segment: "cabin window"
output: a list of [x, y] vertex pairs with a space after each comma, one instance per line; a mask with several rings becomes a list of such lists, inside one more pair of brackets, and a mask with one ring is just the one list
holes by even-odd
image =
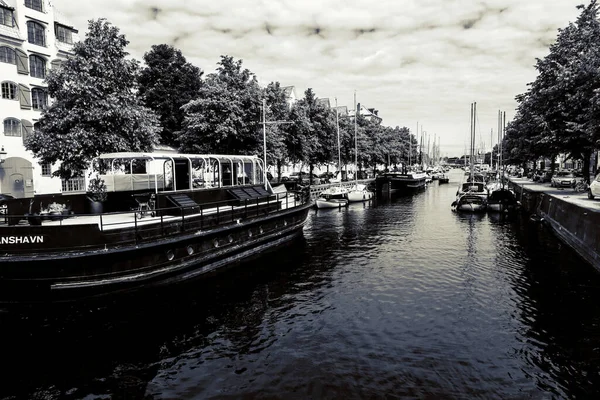
[[45, 47], [46, 42], [45, 39], [45, 30], [44, 26], [36, 22], [32, 21], [27, 21], [28, 37], [28, 42], [37, 45]]
[[78, 192], [85, 191], [85, 178], [83, 177], [75, 177], [77, 178], [66, 179], [62, 179], [62, 192]]
[[15, 100], [17, 99], [18, 92], [18, 88], [16, 84], [12, 82], [2, 82], [0, 86], [1, 86], [1, 93], [2, 99], [6, 99]]
[[13, 19], [13, 11], [6, 8], [0, 7], [0, 24], [3, 25], [7, 26], [12, 27], [14, 26]]
[[52, 174], [51, 168], [51, 164], [49, 163], [41, 163], [41, 175], [45, 177], [50, 177]]
[[31, 9], [41, 12], [43, 12], [43, 7], [42, 0], [25, 0], [25, 6]]
[[16, 61], [15, 50], [7, 46], [0, 46], [0, 62], [2, 62], [12, 64], [16, 64]]
[[32, 108], [35, 110], [41, 110], [47, 106], [48, 97], [46, 92], [44, 89], [38, 88], [34, 88], [31, 90], [32, 102]]
[[7, 136], [13, 136], [20, 137], [21, 135], [21, 121], [15, 118], [8, 118], [6, 119], [5, 119], [3, 124], [4, 128], [4, 135]]
[[44, 79], [46, 76], [46, 61], [41, 57], [34, 55], [30, 56], [30, 76]]

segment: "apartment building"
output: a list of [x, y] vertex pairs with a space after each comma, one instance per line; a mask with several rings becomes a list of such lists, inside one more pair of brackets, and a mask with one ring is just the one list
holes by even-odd
[[45, 79], [49, 70], [57, 67], [72, 53], [73, 43], [79, 40], [78, 31], [71, 26], [51, 4], [50, 0], [0, 0], [0, 120], [2, 124], [0, 139], [0, 193], [11, 195], [17, 198], [32, 197], [37, 194], [56, 193], [85, 190], [83, 180], [62, 181], [58, 178], [51, 176], [54, 166], [40, 163], [25, 149], [23, 141], [35, 128], [43, 108], [50, 104]]

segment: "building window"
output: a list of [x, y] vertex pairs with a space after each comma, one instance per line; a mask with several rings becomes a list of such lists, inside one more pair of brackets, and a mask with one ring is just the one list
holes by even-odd
[[42, 163], [40, 164], [42, 172], [42, 176], [48, 177], [52, 175], [51, 166], [51, 164], [49, 163]]
[[13, 136], [20, 137], [21, 135], [21, 123], [18, 119], [14, 118], [8, 118], [4, 120], [4, 135], [7, 136]]
[[14, 49], [11, 48], [6, 46], [0, 46], [0, 62], [3, 62], [11, 64], [15, 64], [16, 62], [16, 58]]
[[34, 55], [33, 55], [31, 56], [30, 57], [30, 75], [33, 77], [41, 78], [45, 78], [46, 74], [46, 61], [42, 58], [38, 56]]
[[45, 90], [40, 88], [34, 88], [31, 90], [32, 102], [32, 108], [35, 110], [41, 110], [47, 106], [47, 94]]
[[34, 44], [41, 46], [45, 46], [45, 27], [40, 24], [36, 22], [32, 21], [27, 21], [28, 35], [28, 42]]
[[2, 99], [6, 99], [17, 100], [18, 88], [16, 84], [12, 82], [9, 82], [5, 81], [7, 82], [2, 82], [0, 86], [1, 88], [1, 93]]
[[2, 7], [0, 7], [0, 25], [4, 25], [6, 26], [13, 27], [13, 11]]
[[63, 179], [62, 180], [62, 192], [76, 192], [85, 191], [85, 178], [83, 177], [79, 177], [75, 178], [72, 178], [67, 180]]
[[41, 12], [43, 11], [42, 4], [42, 0], [25, 0], [25, 6], [34, 10], [40, 11]]
[[72, 36], [72, 30], [68, 28], [61, 25], [56, 25], [56, 37], [58, 41], [64, 43], [71, 44], [73, 43]]

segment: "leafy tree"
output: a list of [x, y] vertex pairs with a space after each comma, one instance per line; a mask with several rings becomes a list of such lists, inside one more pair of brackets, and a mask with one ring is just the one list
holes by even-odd
[[103, 152], [132, 151], [148, 151], [157, 143], [160, 127], [156, 115], [150, 110], [141, 105], [135, 94], [138, 63], [134, 60], [125, 60], [128, 53], [124, 50], [128, 42], [118, 29], [103, 19], [90, 21], [85, 40], [74, 45], [73, 54], [59, 69], [50, 71], [47, 77], [48, 91], [54, 102], [42, 112], [38, 128], [25, 141], [25, 147], [43, 162], [52, 163], [60, 161], [60, 168], [54, 173], [64, 178], [81, 175], [90, 165], [91, 159]]
[[221, 56], [216, 73], [209, 74], [200, 89], [198, 98], [192, 100], [183, 106], [184, 114], [184, 129], [179, 137], [180, 151], [194, 153], [249, 154], [247, 153], [259, 154], [262, 141], [262, 132], [258, 129], [262, 117], [261, 112], [263, 92], [258, 83], [255, 75], [247, 69], [242, 69], [242, 60], [235, 61], [229, 56]]
[[337, 158], [337, 129], [335, 121], [335, 112], [320, 103], [311, 88], [305, 90], [305, 96], [293, 105], [290, 114], [290, 119], [293, 123], [287, 129], [288, 133], [286, 143], [291, 163], [300, 162], [309, 165], [311, 175], [315, 165], [329, 164]]
[[[598, 103], [598, 91], [600, 87], [600, 24], [598, 20], [598, 6], [596, 0], [592, 0], [588, 6], [577, 6], [582, 10], [576, 22], [560, 30], [556, 42], [550, 46], [550, 52], [545, 58], [537, 60], [536, 65], [539, 74], [526, 93], [517, 97], [519, 114], [511, 126], [511, 135], [507, 138], [505, 148], [512, 158], [531, 158], [536, 155], [554, 158], [560, 151], [583, 158], [586, 163], [583, 173], [588, 174], [589, 156], [600, 133], [597, 122], [600, 118]], [[523, 146], [524, 142], [517, 141], [515, 136], [523, 136], [536, 146]], [[519, 154], [524, 151], [532, 151], [532, 154]], [[532, 121], [536, 122], [538, 126], [532, 126]]]
[[181, 131], [184, 118], [184, 113], [181, 107], [190, 101], [197, 98], [202, 83], [201, 78], [203, 72], [197, 67], [187, 62], [181, 51], [167, 44], [153, 45], [150, 51], [144, 54], [144, 59], [146, 67], [141, 70], [138, 80], [139, 84], [139, 90], [138, 94], [148, 108], [152, 109], [159, 116], [162, 128], [160, 135], [161, 143], [178, 148], [178, 136]]
[[[286, 145], [286, 137], [288, 132], [285, 128], [285, 124], [289, 123], [289, 109], [285, 92], [278, 82], [270, 82], [264, 90], [264, 97], [267, 104], [265, 118], [267, 122], [266, 129], [267, 155], [267, 165], [276, 165], [278, 181], [281, 181], [281, 169], [288, 157], [288, 149]], [[262, 140], [259, 146], [262, 152]]]

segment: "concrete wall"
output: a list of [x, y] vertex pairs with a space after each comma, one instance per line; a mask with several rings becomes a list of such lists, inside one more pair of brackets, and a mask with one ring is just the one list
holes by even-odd
[[551, 228], [558, 237], [572, 248], [584, 259], [600, 271], [600, 213], [543, 192], [532, 191], [511, 182], [511, 187], [515, 192], [522, 205], [524, 211], [537, 215], [544, 224]]

